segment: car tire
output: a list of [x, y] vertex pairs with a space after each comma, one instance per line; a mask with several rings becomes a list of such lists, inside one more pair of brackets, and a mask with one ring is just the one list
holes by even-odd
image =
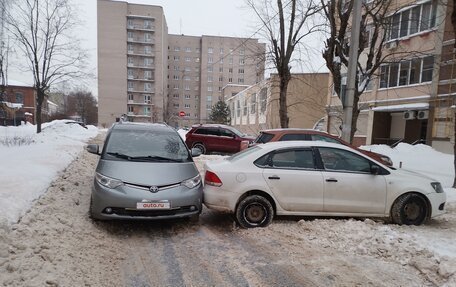
[[264, 197], [259, 195], [251, 195], [243, 199], [238, 205], [236, 209], [235, 216], [237, 223], [243, 228], [267, 227], [272, 221], [274, 214], [274, 210], [272, 205], [270, 201]]
[[417, 194], [409, 193], [401, 196], [395, 201], [392, 207], [391, 212], [391, 218], [393, 223], [401, 225], [420, 225], [425, 222], [427, 218], [428, 206], [425, 199], [421, 196]]
[[89, 210], [89, 218], [94, 221], [98, 221], [94, 215], [93, 206], [93, 200], [91, 195], [90, 199]]
[[197, 144], [194, 144], [192, 148], [195, 148], [200, 150], [201, 152], [201, 154], [206, 154], [206, 149], [204, 145], [205, 144], [199, 143], [195, 143]]

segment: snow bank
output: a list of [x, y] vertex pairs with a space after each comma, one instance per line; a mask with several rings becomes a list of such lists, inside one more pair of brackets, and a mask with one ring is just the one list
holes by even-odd
[[66, 168], [76, 157], [87, 141], [98, 134], [98, 129], [93, 126], [87, 126], [87, 129], [77, 124], [72, 124], [67, 120], [59, 120], [43, 124], [41, 134], [36, 134], [36, 125], [26, 125], [15, 127], [0, 127], [0, 138], [23, 137], [28, 137], [33, 141], [28, 145], [7, 147], [0, 144], [0, 183], [0, 222], [6, 221], [10, 224], [16, 222], [31, 206], [33, 201], [40, 197], [47, 189], [50, 184], [60, 171]]
[[178, 132], [180, 136], [181, 136], [184, 141], [185, 141], [186, 137], [186, 135], [188, 132], [188, 130], [183, 129], [179, 129]]
[[389, 156], [392, 160], [395, 167], [399, 167], [402, 162], [402, 168], [425, 174], [440, 181], [444, 187], [448, 187], [452, 186], [455, 174], [454, 173], [454, 169], [453, 162], [455, 156], [439, 152], [427, 145], [420, 144], [416, 145], [412, 145], [404, 143], [401, 143], [394, 148], [392, 148], [386, 145], [380, 145], [362, 146], [360, 148]]

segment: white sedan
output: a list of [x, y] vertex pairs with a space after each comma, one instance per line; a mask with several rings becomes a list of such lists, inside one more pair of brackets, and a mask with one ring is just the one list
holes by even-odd
[[389, 218], [396, 224], [417, 225], [422, 224], [427, 219], [444, 213], [446, 195], [440, 183], [423, 175], [400, 169], [390, 168], [348, 147], [325, 142], [289, 141], [291, 142], [275, 142], [253, 147], [220, 161], [206, 162], [205, 171], [204, 204], [211, 209], [232, 212], [241, 227], [264, 227], [270, 224], [274, 215], [331, 216], [366, 217], [382, 217]]

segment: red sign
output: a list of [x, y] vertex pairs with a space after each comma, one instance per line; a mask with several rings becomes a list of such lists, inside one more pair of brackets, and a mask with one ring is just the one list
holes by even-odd
[[179, 114], [180, 117], [182, 117], [186, 116], [186, 113], [184, 111], [180, 111]]

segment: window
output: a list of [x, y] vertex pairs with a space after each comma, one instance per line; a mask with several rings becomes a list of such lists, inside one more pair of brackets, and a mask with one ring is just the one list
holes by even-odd
[[190, 91], [190, 86], [189, 85], [185, 85], [184, 89], [188, 91], [189, 89]]
[[238, 72], [240, 74], [244, 74], [244, 69], [239, 69]]
[[174, 71], [179, 71], [179, 66], [174, 66]]
[[128, 27], [131, 28], [135, 27], [134, 26], [134, 21], [132, 19], [128, 19], [127, 24], [128, 22]]
[[172, 57], [174, 58], [174, 61], [178, 61], [181, 59], [179, 58], [181, 57], [177, 56]]
[[220, 48], [220, 54], [224, 54], [224, 49], [222, 48]]
[[175, 108], [179, 108], [179, 103], [174, 103], [173, 106]]
[[173, 98], [178, 99], [179, 99], [179, 94], [173, 94]]
[[243, 115], [246, 116], [248, 112], [248, 108], [247, 104], [248, 106], [247, 98], [244, 98], [243, 111]]
[[244, 55], [245, 54], [245, 50], [243, 48], [239, 50], [239, 55]]
[[213, 77], [212, 76], [208, 76], [208, 82], [212, 82], [213, 81]]
[[15, 92], [15, 103], [18, 103], [23, 104], [24, 102], [24, 97], [22, 93], [17, 92], [16, 94]]
[[305, 141], [309, 140], [309, 135], [303, 134], [286, 134], [282, 136], [279, 141], [293, 141], [298, 140]]
[[144, 29], [151, 29], [152, 28], [151, 23], [151, 21], [149, 20], [145, 20], [144, 23], [144, 27], [143, 25]]
[[133, 94], [128, 94], [128, 99], [129, 101], [133, 101], [134, 99], [134, 98]]
[[134, 77], [133, 70], [132, 69], [128, 69], [127, 71], [128, 77], [128, 79], [133, 79]]
[[191, 52], [192, 51], [190, 47], [185, 47], [185, 52]]
[[232, 83], [232, 78], [229, 78], [228, 81], [230, 83]]
[[149, 33], [145, 33], [144, 36], [144, 41], [147, 42], [152, 42], [152, 35]]
[[185, 99], [191, 99], [191, 96], [187, 94], [185, 95]]
[[380, 88], [386, 88], [399, 86], [403, 86], [415, 84], [428, 82], [432, 81], [433, 72], [434, 56], [429, 56], [422, 58], [416, 58], [411, 60], [388, 64], [380, 67]]
[[406, 9], [389, 17], [390, 25], [389, 24], [388, 39], [392, 40], [415, 34], [422, 31], [426, 31], [435, 27], [436, 26], [436, 22], [437, 0], [434, 0]]
[[224, 59], [222, 58], [220, 58], [219, 61], [220, 64], [223, 64]]
[[239, 84], [243, 84], [244, 83], [244, 79], [242, 78], [238, 78], [238, 82]]
[[250, 108], [251, 114], [255, 114], [256, 112], [256, 95], [255, 93], [251, 95], [251, 102], [250, 106], [251, 106]]
[[190, 108], [190, 104], [184, 104], [184, 108]]
[[208, 47], [208, 53], [212, 54], [213, 52], [213, 48], [212, 47]]
[[144, 66], [152, 66], [153, 62], [153, 58], [144, 58]]
[[329, 170], [348, 171], [353, 172], [370, 173], [371, 167], [370, 162], [366, 159], [349, 151], [332, 148], [324, 148], [322, 147], [318, 149], [325, 169]]
[[233, 63], [233, 58], [229, 58], [229, 64], [232, 65]]
[[180, 51], [180, 47], [176, 46], [174, 47], [174, 51], [178, 51], [176, 52]]
[[130, 91], [134, 90], [134, 83], [129, 81], [128, 84], [128, 90]]
[[173, 79], [175, 80], [179, 80], [179, 76], [177, 75], [173, 75]]
[[186, 81], [190, 81], [191, 77], [190, 79], [190, 76], [185, 76], [182, 78]]
[[192, 61], [191, 60], [191, 58], [189, 57], [185, 57], [185, 61], [188, 62]]
[[183, 69], [187, 72], [190, 72], [191, 70], [191, 68], [190, 67], [186, 67]]
[[151, 102], [151, 96], [149, 95], [144, 95], [144, 103], [146, 103], [150, 104]]
[[270, 161], [270, 165], [275, 168], [298, 169], [315, 169], [313, 153], [311, 149], [304, 149], [302, 150], [289, 150], [277, 152], [273, 154]]
[[226, 129], [221, 128], [220, 130], [219, 128], [219, 132], [220, 136], [229, 137], [231, 138], [235, 136], [234, 133]]
[[152, 47], [150, 46], [144, 46], [144, 53], [147, 54], [151, 54], [152, 52]]
[[194, 133], [194, 134], [207, 135], [218, 136], [219, 134], [218, 129], [216, 128], [198, 128]]
[[128, 57], [127, 59], [128, 63], [128, 65], [134, 65], [134, 61], [132, 57]]
[[152, 89], [152, 84], [150, 83], [144, 83], [144, 91], [151, 91]]
[[233, 73], [233, 68], [229, 68], [229, 72], [230, 74]]
[[239, 65], [244, 65], [245, 61], [244, 59], [239, 59]]
[[213, 63], [213, 58], [212, 57], [208, 57], [208, 63]]
[[133, 32], [129, 31], [127, 32], [128, 40], [133, 40], [134, 35]]
[[223, 66], [220, 66], [219, 69], [219, 73], [223, 73]]
[[133, 106], [128, 105], [130, 106], [128, 106], [128, 111], [129, 113], [133, 113], [134, 111], [134, 110]]
[[132, 44], [128, 44], [128, 52], [132, 53], [134, 49], [133, 50], [133, 45]]
[[213, 90], [212, 86], [208, 86], [207, 90], [211, 92]]
[[223, 76], [220, 76], [219, 78], [219, 82], [223, 82]]
[[260, 91], [260, 111], [263, 115], [265, 113], [267, 104], [267, 90], [266, 88], [262, 88]]
[[146, 106], [145, 108], [144, 106], [143, 112], [144, 110], [144, 115], [147, 115], [145, 116], [150, 115], [150, 107]]
[[173, 89], [176, 89], [174, 90], [179, 89], [179, 85], [178, 84], [174, 84]]
[[213, 72], [213, 66], [208, 66], [207, 68], [207, 72]]

